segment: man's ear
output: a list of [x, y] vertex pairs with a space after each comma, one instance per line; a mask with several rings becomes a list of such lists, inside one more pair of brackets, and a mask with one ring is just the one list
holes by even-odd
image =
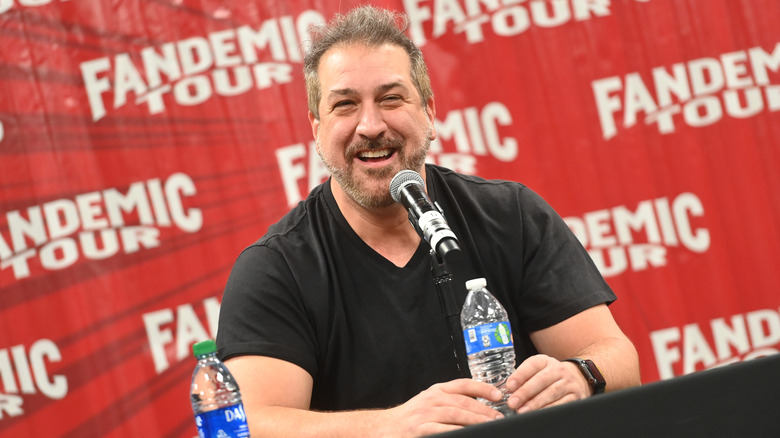
[[435, 113], [436, 115], [434, 98], [432, 97], [428, 99], [425, 107], [426, 113], [430, 122], [431, 129], [430, 140], [433, 140], [438, 136], [435, 127]]
[[318, 131], [320, 123], [320, 120], [310, 111], [308, 111], [308, 117], [311, 125], [312, 131], [313, 136], [316, 142], [318, 138]]

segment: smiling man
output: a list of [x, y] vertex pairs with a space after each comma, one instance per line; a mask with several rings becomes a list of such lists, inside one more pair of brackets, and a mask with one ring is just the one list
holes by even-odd
[[[391, 199], [389, 183], [399, 170], [410, 169], [422, 174], [430, 197], [442, 207], [465, 255], [450, 267], [457, 287], [463, 288], [465, 281], [482, 276], [509, 313], [518, 366], [507, 382], [508, 406], [519, 413], [586, 397], [605, 389], [613, 390], [639, 383], [636, 350], [617, 326], [607, 307], [616, 298], [565, 223], [540, 197], [519, 182], [491, 181], [424, 164], [430, 141], [436, 137], [434, 99], [421, 51], [404, 35], [405, 17], [364, 5], [336, 18], [327, 26], [314, 30], [304, 64], [309, 103], [309, 118], [319, 153], [332, 176], [238, 256], [224, 293], [217, 340], [221, 355], [240, 384], [252, 436], [423, 436], [496, 419], [501, 415], [476, 399], [500, 400], [502, 393], [490, 385], [460, 376], [431, 272], [428, 246], [409, 223], [405, 209]], [[578, 365], [582, 360], [598, 368], [604, 377], [590, 383]]]
[[390, 180], [398, 170], [410, 168], [421, 172], [430, 142], [435, 135], [432, 122], [434, 114], [433, 97], [423, 102], [408, 73], [411, 69], [409, 56], [400, 47], [388, 44], [377, 47], [352, 44], [339, 48], [334, 48], [322, 56], [319, 65], [319, 84], [324, 93], [319, 105], [309, 115], [320, 155], [339, 186], [364, 208], [386, 207], [393, 204], [388, 189]]

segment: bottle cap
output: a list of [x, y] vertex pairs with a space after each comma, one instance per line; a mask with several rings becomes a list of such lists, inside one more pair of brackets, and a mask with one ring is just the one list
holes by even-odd
[[481, 289], [486, 287], [486, 279], [484, 278], [474, 278], [476, 279], [469, 280], [465, 283], [467, 290], [476, 290]]
[[216, 345], [214, 340], [207, 340], [196, 343], [192, 346], [193, 355], [198, 356], [205, 355], [217, 351]]

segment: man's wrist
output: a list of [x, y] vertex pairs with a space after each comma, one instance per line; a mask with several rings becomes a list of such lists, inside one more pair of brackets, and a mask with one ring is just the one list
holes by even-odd
[[577, 358], [568, 358], [563, 361], [574, 363], [582, 374], [591, 390], [591, 395], [595, 395], [604, 392], [606, 385], [606, 381], [598, 368], [592, 360]]

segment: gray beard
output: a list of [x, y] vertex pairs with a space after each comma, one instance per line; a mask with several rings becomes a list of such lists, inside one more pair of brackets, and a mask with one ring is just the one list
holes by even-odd
[[[388, 179], [388, 189], [378, 195], [374, 195], [363, 188], [358, 179], [352, 175], [352, 159], [356, 150], [389, 148], [394, 150], [399, 155], [404, 148], [404, 144], [398, 140], [391, 140], [381, 139], [377, 141], [365, 141], [353, 145], [345, 152], [345, 156], [347, 164], [345, 168], [339, 168], [328, 162], [320, 153], [323, 163], [332, 176], [345, 192], [354, 202], [366, 209], [375, 209], [387, 207], [394, 204], [389, 188], [389, 181], [396, 171], [388, 167], [380, 169], [369, 169], [368, 173], [371, 178], [382, 179]], [[430, 135], [426, 135], [426, 139], [423, 147], [415, 151], [410, 155], [401, 156], [401, 170], [407, 169], [417, 171], [424, 165], [430, 146]], [[316, 150], [320, 151], [320, 146], [318, 142]]]

